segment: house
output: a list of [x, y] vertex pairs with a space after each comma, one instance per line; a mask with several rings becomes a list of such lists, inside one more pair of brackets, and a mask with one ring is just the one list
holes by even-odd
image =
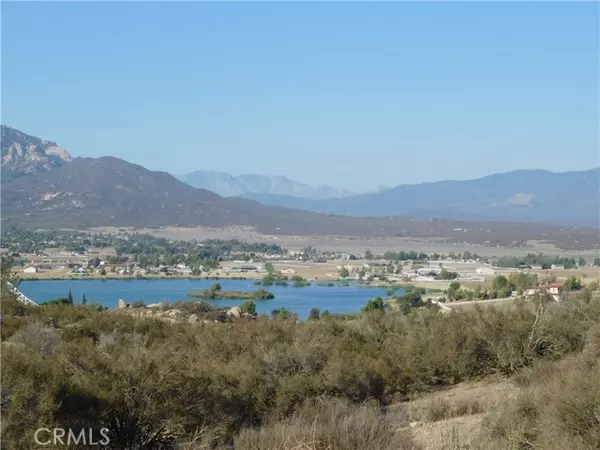
[[29, 266], [23, 270], [23, 273], [29, 273], [27, 274], [37, 273], [37, 268], [32, 266]]
[[124, 269], [128, 267], [128, 265], [126, 264], [104, 264], [100, 266], [106, 270], [104, 271], [111, 272], [115, 272], [120, 269]]
[[79, 275], [87, 275], [87, 271], [82, 267], [80, 266], [75, 268], [74, 268], [71, 273]]
[[294, 269], [290, 268], [286, 268], [280, 271], [282, 272], [280, 273], [285, 274], [294, 274], [297, 272]]
[[551, 283], [526, 290], [523, 294], [527, 297], [533, 296], [539, 294], [547, 294], [551, 295], [554, 299], [558, 301], [557, 299], [563, 284], [557, 283]]
[[562, 284], [558, 283], [552, 283], [540, 287], [541, 290], [551, 295], [558, 295], [562, 286]]

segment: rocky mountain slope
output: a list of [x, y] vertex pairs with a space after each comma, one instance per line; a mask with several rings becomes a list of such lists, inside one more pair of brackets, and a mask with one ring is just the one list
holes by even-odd
[[242, 197], [252, 199], [262, 203], [324, 213], [357, 216], [386, 216], [407, 215], [420, 218], [441, 217], [458, 220], [481, 220], [552, 223], [567, 225], [598, 227], [600, 216], [600, 168], [590, 170], [555, 173], [543, 170], [523, 170], [492, 175], [468, 181], [444, 181], [410, 185], [402, 185], [375, 193], [335, 199], [311, 200], [271, 194], [243, 194]]
[[322, 185], [315, 187], [281, 176], [271, 176], [251, 174], [236, 176], [223, 172], [205, 171], [195, 171], [177, 178], [194, 187], [210, 190], [222, 196], [237, 196], [254, 193], [261, 194], [272, 194], [311, 199], [323, 199], [344, 197], [353, 194], [347, 191], [326, 185]]
[[35, 173], [47, 170], [64, 165], [72, 160], [71, 155], [65, 150], [61, 148], [54, 142], [43, 140], [7, 126], [0, 126], [1, 132], [1, 160], [2, 182], [6, 182], [27, 174]]
[[206, 190], [193, 188], [164, 172], [155, 172], [113, 157], [77, 158], [68, 164], [54, 169], [24, 176], [2, 185], [2, 227], [51, 228], [82, 228], [100, 226], [156, 227], [161, 226], [213, 227], [248, 226], [266, 234], [311, 235], [335, 235], [381, 237], [394, 236], [417, 238], [443, 238], [448, 242], [454, 242], [510, 246], [531, 239], [551, 242], [563, 248], [600, 248], [597, 230], [565, 228], [548, 225], [493, 222], [476, 222], [398, 217], [390, 218], [364, 218], [328, 215], [305, 211], [263, 205], [255, 201], [237, 198], [225, 198]]
[[[600, 248], [598, 229], [494, 221], [452, 220], [437, 217], [393, 216], [370, 218], [325, 214], [262, 204], [252, 200], [235, 197], [223, 197], [204, 189], [195, 188], [164, 172], [158, 172], [112, 157], [70, 159], [63, 154], [60, 164], [41, 165], [41, 170], [33, 170], [2, 184], [1, 194], [2, 212], [2, 226], [51, 229], [56, 228], [82, 228], [100, 226], [156, 227], [161, 226], [211, 227], [248, 226], [266, 234], [363, 236], [380, 237], [442, 238], [446, 242], [517, 246], [523, 246], [528, 239], [551, 242], [562, 248]], [[16, 149], [23, 148], [46, 148], [45, 155], [52, 155], [56, 146], [6, 128], [6, 136], [15, 140], [3, 139], [3, 147]], [[573, 207], [560, 191], [560, 186], [547, 186], [548, 190], [559, 198], [566, 210]], [[514, 200], [518, 203], [532, 202], [532, 198], [517, 196]], [[334, 200], [341, 202], [369, 196], [358, 196]], [[447, 204], [447, 215], [453, 214], [452, 204]], [[363, 214], [371, 211], [366, 202]], [[587, 184], [579, 183], [584, 192]], [[421, 197], [424, 206], [426, 197]]]

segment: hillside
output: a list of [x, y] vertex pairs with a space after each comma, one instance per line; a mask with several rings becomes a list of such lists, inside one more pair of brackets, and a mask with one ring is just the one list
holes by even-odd
[[436, 217], [459, 220], [508, 221], [552, 223], [567, 225], [598, 227], [600, 214], [600, 167], [592, 170], [557, 173], [541, 170], [524, 170], [492, 175], [468, 181], [444, 181], [410, 185], [402, 185], [376, 193], [324, 200], [309, 200], [269, 194], [245, 194], [242, 196], [266, 204], [283, 206], [330, 214], [340, 214], [354, 216], [389, 216], [406, 215], [423, 218]]
[[246, 194], [271, 194], [310, 199], [321, 199], [336, 198], [351, 195], [351, 193], [342, 189], [338, 189], [327, 185], [322, 185], [315, 187], [281, 176], [271, 176], [251, 174], [236, 176], [223, 172], [205, 171], [195, 171], [177, 178], [194, 187], [209, 190], [223, 196], [238, 196]]
[[52, 168], [59, 167], [72, 160], [71, 155], [65, 150], [61, 148], [54, 142], [43, 140], [7, 126], [0, 126], [1, 134], [1, 168], [2, 182], [6, 182], [24, 175], [44, 171]]
[[523, 245], [523, 241], [531, 239], [551, 242], [563, 248], [598, 248], [598, 233], [591, 229], [562, 229], [556, 226], [533, 224], [455, 221], [442, 219], [388, 218], [362, 218], [327, 215], [304, 211], [263, 205], [254, 201], [237, 198], [224, 198], [206, 190], [193, 188], [164, 172], [155, 172], [113, 157], [78, 158], [66, 165], [47, 171], [21, 177], [2, 186], [2, 225], [35, 228], [77, 228], [99, 226], [123, 226], [144, 227], [178, 225], [191, 227], [202, 226], [209, 227], [248, 226], [267, 234], [368, 236], [441, 237], [450, 242], [464, 242], [494, 245]]

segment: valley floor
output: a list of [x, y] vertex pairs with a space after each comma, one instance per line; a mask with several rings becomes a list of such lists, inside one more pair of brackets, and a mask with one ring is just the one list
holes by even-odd
[[[372, 238], [341, 236], [308, 236], [274, 235], [260, 234], [250, 228], [242, 227], [235, 227], [219, 229], [201, 227], [193, 228], [165, 227], [159, 229], [149, 228], [135, 230], [140, 233], [178, 240], [239, 239], [249, 243], [254, 242], [275, 243], [292, 251], [298, 251], [308, 246], [314, 247], [323, 250], [364, 253], [368, 248], [374, 253], [382, 253], [386, 251], [412, 251], [444, 254], [450, 252], [463, 252], [467, 250], [485, 257], [498, 256], [524, 256], [530, 253], [542, 252], [567, 256], [583, 257], [590, 260], [598, 256], [599, 249], [577, 250], [562, 250], [550, 244], [536, 241], [529, 241], [527, 247], [501, 247], [463, 243], [458, 244], [449, 242], [447, 238], [441, 237], [427, 239], [398, 237]], [[108, 227], [97, 227], [87, 231], [103, 233], [116, 233], [127, 230], [126, 228]]]

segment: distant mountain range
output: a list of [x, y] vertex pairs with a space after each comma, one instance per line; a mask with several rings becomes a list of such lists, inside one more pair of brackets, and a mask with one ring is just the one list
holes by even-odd
[[351, 196], [343, 198], [319, 200], [302, 199], [288, 196], [259, 193], [242, 194], [243, 198], [252, 199], [262, 203], [323, 213], [365, 217], [402, 215], [421, 218], [438, 217], [459, 220], [533, 222], [598, 227], [600, 219], [600, 167], [591, 170], [556, 173], [543, 170], [522, 170], [488, 176], [468, 181], [444, 181], [410, 185], [402, 185], [375, 193]]
[[206, 189], [226, 197], [248, 194], [272, 194], [316, 200], [345, 197], [354, 194], [343, 189], [339, 189], [326, 185], [322, 185], [315, 187], [281, 176], [271, 176], [251, 174], [236, 176], [223, 172], [205, 171], [196, 171], [185, 175], [177, 176], [180, 180], [196, 188]]
[[[564, 248], [590, 248], [598, 243], [598, 201], [600, 197], [600, 169], [559, 174], [543, 171], [519, 171], [467, 181], [450, 181], [397, 187], [378, 193], [320, 200], [268, 194], [243, 194], [272, 205], [262, 204], [250, 198], [224, 197], [205, 189], [194, 188], [165, 172], [158, 172], [112, 157], [70, 159], [70, 155], [55, 144], [2, 127], [3, 168], [11, 177], [2, 179], [2, 226], [38, 228], [76, 228], [112, 225], [117, 226], [152, 227], [176, 225], [213, 227], [248, 226], [266, 234], [329, 235], [432, 238], [444, 237], [447, 241], [509, 245], [514, 241], [533, 239], [558, 243]], [[532, 222], [585, 225], [597, 228], [575, 229]], [[381, 216], [367, 219], [353, 216]]]
[[1, 173], [3, 182], [29, 174], [47, 170], [51, 168], [59, 167], [72, 160], [71, 155], [65, 150], [59, 147], [56, 143], [39, 139], [7, 126], [0, 125], [1, 138], [0, 142], [1, 152]]

